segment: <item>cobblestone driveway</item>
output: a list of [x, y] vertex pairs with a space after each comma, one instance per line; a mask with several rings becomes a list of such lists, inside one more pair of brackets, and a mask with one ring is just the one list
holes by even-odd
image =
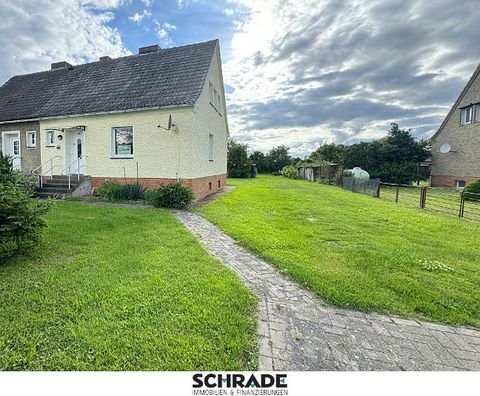
[[469, 329], [348, 310], [332, 307], [282, 274], [271, 265], [242, 248], [216, 227], [200, 216], [190, 212], [176, 211], [175, 215], [201, 242], [207, 251], [233, 270], [239, 277], [260, 299], [258, 325], [259, 337], [259, 370], [480, 370], [480, 331]]

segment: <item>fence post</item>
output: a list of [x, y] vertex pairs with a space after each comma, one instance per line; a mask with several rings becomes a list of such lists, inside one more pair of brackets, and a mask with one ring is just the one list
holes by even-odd
[[464, 208], [465, 202], [464, 197], [464, 193], [462, 190], [460, 197], [460, 203], [459, 214], [459, 218], [463, 218], [464, 216]]
[[421, 209], [425, 209], [426, 204], [427, 188], [428, 187], [421, 187], [420, 194], [420, 207]]
[[381, 183], [379, 183], [377, 189], [377, 193], [376, 197], [379, 198], [380, 198]]
[[401, 184], [397, 183], [396, 188], [396, 193], [395, 202], [398, 203], [399, 199], [399, 191], [400, 185]]

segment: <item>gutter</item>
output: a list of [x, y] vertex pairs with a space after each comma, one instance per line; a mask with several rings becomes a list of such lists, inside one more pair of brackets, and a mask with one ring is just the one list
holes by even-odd
[[31, 122], [44, 120], [55, 119], [64, 119], [80, 117], [89, 116], [99, 115], [118, 114], [134, 112], [154, 110], [158, 110], [178, 108], [184, 108], [193, 107], [193, 105], [187, 104], [182, 105], [178, 105], [160, 106], [144, 108], [129, 109], [125, 110], [120, 110], [100, 112], [85, 113], [69, 115], [59, 116], [40, 117], [36, 118], [15, 120], [5, 121], [0, 121], [0, 125], [7, 124], [19, 123], [24, 122]]

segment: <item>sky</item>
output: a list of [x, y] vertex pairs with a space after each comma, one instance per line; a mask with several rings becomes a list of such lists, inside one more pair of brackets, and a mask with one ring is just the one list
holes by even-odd
[[63, 60], [76, 64], [94, 61], [105, 55], [116, 57], [138, 52], [139, 47], [156, 44], [164, 48], [215, 39], [220, 39], [231, 138], [248, 144], [251, 150], [267, 151], [274, 146], [284, 144], [290, 147], [293, 155], [303, 157], [321, 144], [333, 142], [347, 144], [383, 137], [393, 121], [403, 128], [411, 128], [417, 138], [428, 138], [434, 133], [480, 61], [480, 9], [478, 0], [294, 0], [45, 0], [0, 0], [0, 85], [14, 75], [49, 69], [50, 63]]

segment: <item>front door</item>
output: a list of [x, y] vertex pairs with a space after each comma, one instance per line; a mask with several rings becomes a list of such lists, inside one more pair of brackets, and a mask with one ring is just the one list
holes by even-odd
[[13, 133], [7, 132], [2, 134], [2, 150], [5, 155], [11, 157], [12, 161], [13, 168], [19, 170], [21, 169], [21, 159], [20, 136], [20, 132], [11, 132]]
[[67, 129], [65, 135], [65, 139], [66, 143], [65, 150], [66, 154], [65, 157], [66, 161], [65, 168], [65, 174], [85, 174], [86, 169], [85, 144], [84, 131], [80, 129]]

